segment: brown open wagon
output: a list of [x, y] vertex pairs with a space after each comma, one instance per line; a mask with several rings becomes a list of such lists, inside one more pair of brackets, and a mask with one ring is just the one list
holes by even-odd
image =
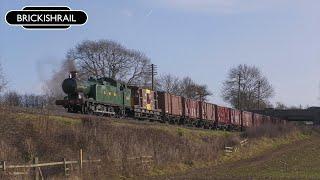
[[183, 101], [181, 96], [179, 96], [164, 92], [158, 92], [158, 105], [160, 110], [161, 108], [162, 112], [162, 117], [167, 121], [175, 121], [179, 122], [183, 115]]
[[200, 102], [200, 117], [203, 125], [207, 128], [215, 128], [215, 127], [217, 124], [216, 113], [216, 109], [215, 105], [207, 102]]
[[256, 127], [261, 126], [263, 123], [263, 115], [255, 113], [254, 112], [253, 119], [253, 126]]
[[186, 98], [183, 98], [183, 114], [185, 118], [186, 121], [191, 123], [192, 124], [197, 124], [200, 119], [200, 103], [199, 101]]
[[216, 105], [216, 114], [218, 126], [219, 128], [223, 128], [226, 129], [231, 127], [231, 115], [230, 117], [231, 113], [230, 108], [226, 107], [224, 107]]
[[245, 128], [252, 127], [253, 125], [253, 113], [251, 112], [246, 111], [242, 111], [242, 126]]
[[239, 129], [237, 128], [241, 128], [241, 111], [236, 109], [231, 109], [231, 123], [233, 127], [234, 128]]

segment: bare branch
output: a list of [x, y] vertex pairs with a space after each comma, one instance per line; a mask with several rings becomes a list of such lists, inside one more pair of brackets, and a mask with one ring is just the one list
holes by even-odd
[[[248, 109], [254, 109], [259, 107], [263, 108], [269, 106], [269, 99], [274, 96], [274, 91], [271, 85], [268, 81], [266, 77], [263, 76], [261, 72], [257, 67], [253, 66], [249, 66], [245, 64], [241, 64], [235, 68], [232, 68], [229, 72], [228, 77], [223, 84], [222, 95], [223, 99], [228, 102], [233, 106], [237, 108]], [[240, 79], [240, 104], [238, 104], [239, 90], [239, 77]]]

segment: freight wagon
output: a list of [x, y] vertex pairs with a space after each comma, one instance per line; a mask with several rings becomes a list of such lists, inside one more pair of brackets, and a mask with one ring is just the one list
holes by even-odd
[[71, 72], [70, 77], [64, 80], [62, 84], [62, 89], [68, 95], [62, 100], [57, 100], [55, 104], [61, 105], [70, 112], [76, 113], [104, 115], [111, 116], [133, 117], [137, 119], [147, 119], [153, 121], [167, 122], [179, 124], [190, 125], [203, 128], [216, 129], [241, 129], [260, 126], [264, 124], [286, 124], [286, 121], [281, 119], [262, 115], [221, 106], [213, 104], [203, 101], [199, 101], [168, 93], [154, 91], [147, 88], [132, 86], [128, 86], [125, 84], [110, 78], [99, 78], [97, 79], [91, 78], [86, 81], [79, 80], [76, 76], [76, 72]]
[[270, 116], [262, 115], [263, 123], [264, 124], [269, 125], [267, 124], [272, 124], [271, 119], [271, 117]]
[[241, 121], [242, 123], [241, 115], [241, 111], [236, 109], [230, 109], [231, 113], [231, 123], [232, 129], [241, 129], [242, 124]]
[[183, 101], [181, 96], [177, 96], [169, 93], [163, 92], [158, 92], [158, 103], [160, 110], [161, 108], [162, 116], [163, 120], [166, 121], [173, 123], [177, 123], [181, 124], [181, 119], [183, 116], [183, 109], [184, 111], [183, 105]]
[[202, 101], [204, 102], [200, 102], [200, 110], [201, 126], [202, 126], [207, 129], [212, 129], [216, 128], [217, 124], [216, 111], [216, 106], [213, 104], [209, 103]]
[[148, 89], [132, 86], [130, 87], [132, 95], [132, 98], [131, 102], [134, 112], [134, 117], [138, 118], [139, 119], [147, 119], [160, 121], [161, 119], [161, 111], [158, 107], [158, 103], [157, 92]]
[[184, 121], [186, 123], [191, 124], [195, 126], [199, 126], [200, 116], [200, 103], [199, 101], [187, 98], [182, 98], [183, 105], [183, 109]]
[[263, 115], [257, 114], [258, 113], [253, 113], [253, 126], [256, 127], [261, 126], [263, 123]]
[[253, 127], [253, 114], [252, 112], [242, 111], [242, 127], [246, 128]]
[[231, 116], [230, 118], [231, 113], [230, 108], [220, 106], [216, 105], [215, 104], [216, 108], [216, 116], [219, 130], [220, 129], [230, 129], [231, 127]]

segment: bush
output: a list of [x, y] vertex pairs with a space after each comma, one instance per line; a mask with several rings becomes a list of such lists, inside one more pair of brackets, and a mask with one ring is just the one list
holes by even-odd
[[257, 127], [247, 128], [243, 134], [242, 135], [243, 137], [252, 138], [258, 138], [263, 137], [274, 138], [286, 135], [292, 132], [297, 130], [296, 127], [288, 123], [289, 124], [284, 125], [280, 124], [276, 125], [272, 124], [265, 124], [261, 126]]

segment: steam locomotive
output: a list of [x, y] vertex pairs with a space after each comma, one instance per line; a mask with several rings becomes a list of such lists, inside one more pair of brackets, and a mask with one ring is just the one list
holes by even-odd
[[213, 129], [242, 129], [250, 127], [260, 126], [264, 124], [285, 124], [286, 120], [254, 113], [221, 106], [203, 101], [199, 101], [171, 94], [165, 92], [155, 91], [145, 88], [133, 86], [128, 86], [123, 83], [110, 78], [105, 77], [96, 79], [91, 77], [86, 81], [77, 80], [77, 73], [73, 70], [68, 78], [62, 82], [62, 90], [68, 95], [62, 100], [57, 100], [55, 105], [61, 105], [69, 112], [75, 113], [90, 114], [119, 117], [130, 117], [138, 119], [145, 119], [153, 121], [167, 122], [177, 124], [189, 125], [202, 128]]

